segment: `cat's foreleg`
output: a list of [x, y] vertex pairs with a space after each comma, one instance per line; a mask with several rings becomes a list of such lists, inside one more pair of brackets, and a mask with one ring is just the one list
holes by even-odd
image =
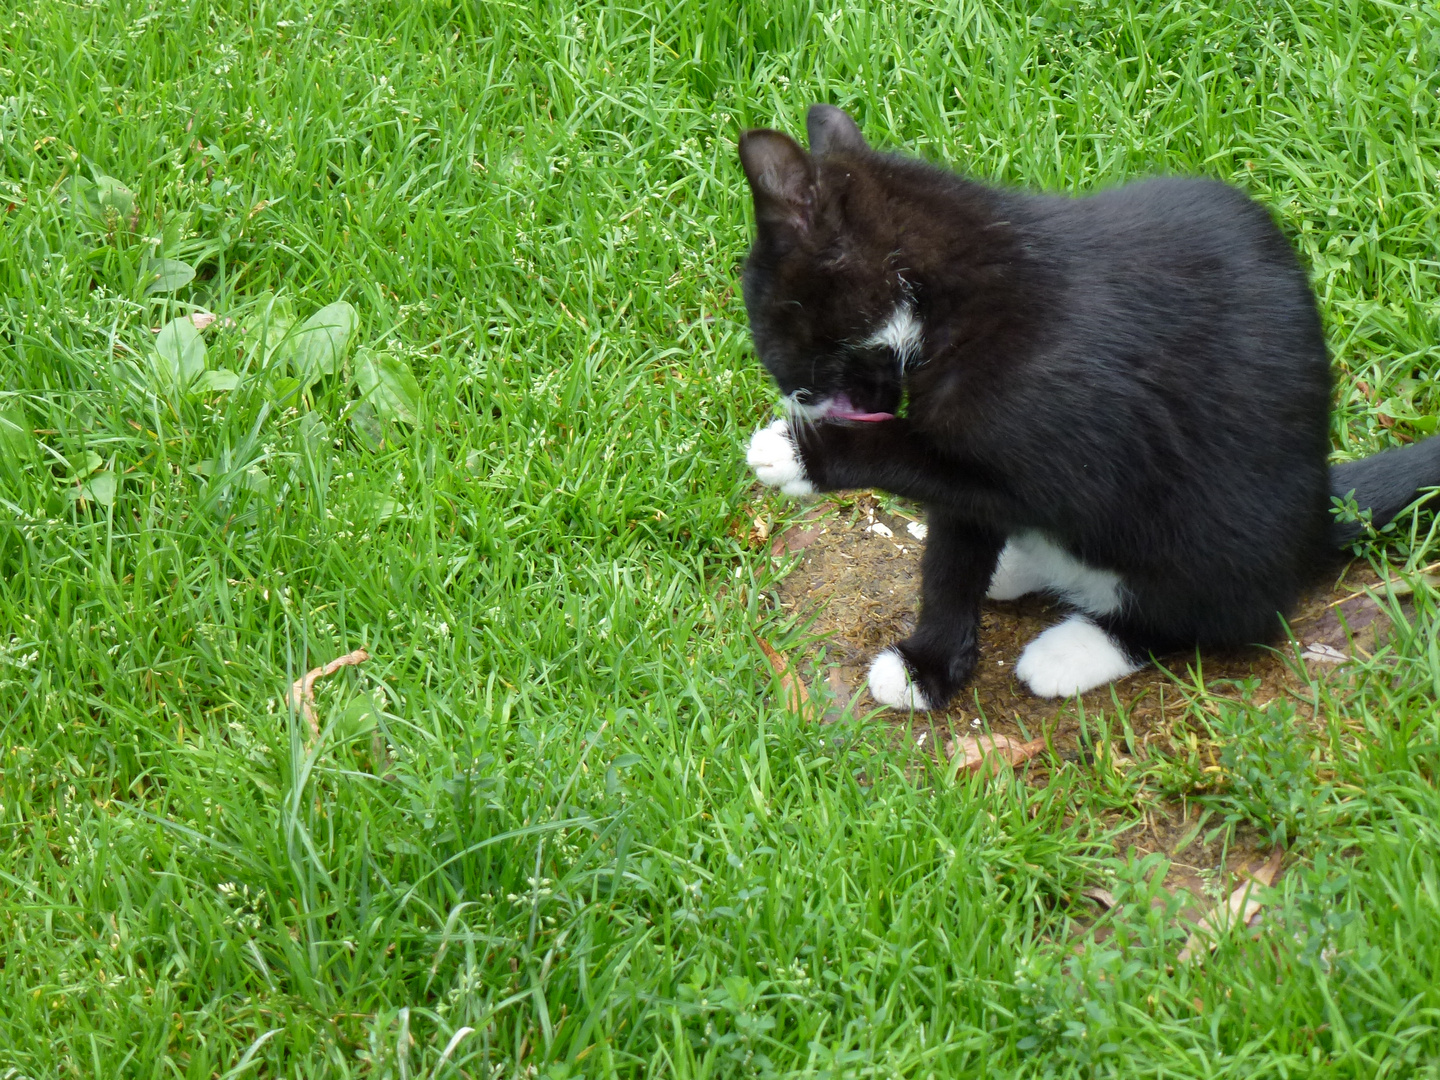
[[969, 678], [977, 662], [980, 606], [1004, 541], [1003, 535], [960, 519], [932, 506], [927, 509], [928, 532], [922, 565], [922, 603], [916, 633], [877, 655], [869, 671], [870, 694], [878, 701], [893, 708], [922, 710], [943, 708]]
[[976, 523], [992, 519], [1002, 506], [1000, 493], [962, 465], [937, 455], [905, 419], [856, 425], [822, 423], [805, 427], [778, 419], [753, 435], [746, 456], [758, 479], [789, 494], [802, 495], [824, 490], [878, 488], [926, 503], [928, 531], [922, 567], [922, 605], [916, 633], [877, 655], [868, 674], [871, 694], [877, 701], [894, 708], [922, 710], [943, 708], [971, 675], [977, 661], [980, 605], [992, 581], [1005, 539], [1001, 532]]
[[990, 520], [1004, 509], [1003, 495], [969, 468], [936, 454], [905, 418], [860, 424], [824, 423], [797, 426], [793, 421], [777, 420], [753, 433], [746, 457], [761, 482], [790, 494], [801, 495], [822, 491], [874, 488], [959, 512], [973, 519]]

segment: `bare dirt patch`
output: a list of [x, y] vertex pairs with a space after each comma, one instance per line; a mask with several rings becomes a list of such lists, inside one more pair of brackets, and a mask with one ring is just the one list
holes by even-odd
[[[1389, 623], [1366, 589], [1380, 584], [1377, 575], [1364, 564], [1353, 564], [1335, 579], [1318, 585], [1303, 600], [1292, 621], [1294, 643], [1164, 658], [1168, 673], [1155, 666], [1067, 702], [1034, 697], [1012, 674], [1024, 645], [1067, 613], [1062, 604], [1037, 595], [1012, 602], [987, 602], [983, 610], [980, 660], [972, 682], [945, 711], [928, 714], [891, 713], [894, 736], [939, 754], [984, 730], [1019, 741], [1047, 737], [1064, 760], [1091, 760], [1103, 724], [1108, 724], [1114, 765], [1122, 768], [1152, 740], [1170, 744], [1171, 724], [1182, 717], [1200, 688], [1210, 697], [1247, 697], [1259, 705], [1286, 694], [1307, 705], [1312, 699], [1308, 680], [1299, 674], [1329, 675], [1347, 658], [1372, 654]], [[829, 719], [850, 708], [863, 715], [877, 709], [864, 684], [874, 653], [913, 631], [918, 611], [921, 554], [920, 509], [862, 495], [827, 499], [808, 510], [801, 522], [776, 536], [751, 536], [770, 545], [772, 557], [793, 564], [777, 586], [779, 604], [813, 635], [811, 646], [791, 658], [806, 682], [830, 693]], [[1159, 851], [1170, 859], [1163, 888], [1186, 897], [1186, 919], [1193, 921], [1267, 859], [1265, 838], [1244, 827], [1216, 835], [1213, 818], [1205, 829], [1198, 806], [1181, 800], [1156, 800], [1139, 807], [1144, 817], [1118, 837], [1117, 847], [1143, 855]], [[1037, 761], [1030, 769], [1031, 782], [1043, 782], [1048, 769]], [[1116, 715], [1123, 715], [1135, 740], [1125, 744]]]
[[[863, 496], [827, 499], [809, 510], [801, 523], [770, 540], [772, 557], [796, 563], [777, 586], [781, 607], [807, 625], [816, 639], [806, 658], [807, 681], [823, 680], [838, 706], [850, 703], [863, 712], [876, 708], [865, 687], [866, 671], [876, 652], [913, 631], [918, 611], [922, 543], [910, 529], [922, 520], [921, 512]], [[1295, 646], [1257, 647], [1163, 658], [1170, 675], [1155, 666], [1066, 702], [1035, 697], [1013, 675], [1014, 665], [1027, 642], [1066, 615], [1064, 604], [1038, 595], [1009, 602], [987, 602], [982, 614], [981, 655], [973, 681], [945, 710], [924, 717], [936, 738], [970, 735], [977, 726], [1023, 740], [1049, 734], [1062, 747], [1073, 748], [1082, 711], [1087, 720], [1122, 711], [1139, 737], [1160, 730], [1186, 696], [1176, 679], [1220, 696], [1234, 696], [1243, 686], [1258, 703], [1306, 686], [1298, 676]], [[1291, 624], [1309, 670], [1324, 672], [1350, 656], [1371, 654], [1388, 621], [1364, 589], [1379, 583], [1370, 568], [1354, 563], [1336, 579], [1316, 587], [1303, 600]], [[912, 725], [911, 716], [895, 713], [897, 723]]]

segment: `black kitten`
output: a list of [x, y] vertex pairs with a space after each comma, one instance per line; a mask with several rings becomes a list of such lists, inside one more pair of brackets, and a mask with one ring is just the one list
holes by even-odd
[[870, 670], [870, 692], [886, 705], [921, 709], [943, 707], [975, 668], [979, 603], [1043, 590], [1060, 596], [1077, 610], [1027, 645], [1015, 672], [1037, 695], [1068, 696], [1129, 674], [1155, 652], [1266, 641], [1308, 580], [1359, 527], [1334, 524], [1330, 496], [1350, 492], [1380, 525], [1440, 478], [1440, 439], [1329, 469], [1329, 365], [1315, 301], [1297, 258], [1265, 209], [1221, 182], [1159, 178], [1077, 199], [993, 189], [921, 162], [874, 152], [845, 112], [817, 104], [808, 114], [810, 153], [776, 130], [746, 131], [739, 152], [754, 198], [758, 233], [744, 272], [744, 294], [757, 350], [780, 387], [789, 415], [754, 434], [747, 455], [761, 481], [791, 493], [875, 487], [924, 502], [929, 525], [916, 634], [877, 656]]

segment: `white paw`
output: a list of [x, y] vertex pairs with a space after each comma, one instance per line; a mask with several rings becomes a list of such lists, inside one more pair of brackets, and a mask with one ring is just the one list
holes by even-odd
[[1027, 645], [1015, 667], [1015, 673], [1038, 697], [1069, 697], [1136, 672], [1143, 666], [1132, 661], [1104, 630], [1082, 615], [1077, 614], [1041, 633]]
[[931, 707], [922, 692], [914, 685], [901, 654], [892, 648], [878, 654], [869, 669], [868, 682], [871, 695], [877, 702], [894, 709], [917, 711], [928, 711]]
[[795, 443], [790, 433], [788, 421], [779, 418], [769, 425], [756, 431], [752, 436], [747, 453], [747, 461], [759, 480], [768, 486], [777, 487], [785, 494], [795, 496], [814, 494], [816, 490], [807, 477]]

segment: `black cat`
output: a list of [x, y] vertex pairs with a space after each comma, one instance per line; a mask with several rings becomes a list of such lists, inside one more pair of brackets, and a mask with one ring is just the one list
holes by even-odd
[[1440, 438], [1329, 468], [1329, 366], [1316, 304], [1298, 259], [1266, 210], [1226, 184], [1199, 179], [1153, 179], [1078, 199], [993, 189], [922, 162], [875, 152], [845, 112], [819, 104], [808, 111], [809, 153], [780, 131], [748, 130], [738, 149], [754, 198], [758, 234], [744, 271], [744, 297], [758, 354], [779, 385], [789, 415], [754, 434], [747, 457], [762, 482], [792, 493], [875, 487], [924, 502], [928, 523], [919, 624], [914, 635], [878, 655], [869, 672], [871, 694], [893, 708], [943, 707], [975, 668], [980, 601], [1048, 590], [1076, 611], [1027, 645], [1015, 672], [1037, 695], [1072, 695], [1136, 671], [1153, 653], [1269, 640], [1304, 586], [1360, 527], [1333, 518], [1331, 495], [1349, 493], [1382, 524], [1440, 478]]

